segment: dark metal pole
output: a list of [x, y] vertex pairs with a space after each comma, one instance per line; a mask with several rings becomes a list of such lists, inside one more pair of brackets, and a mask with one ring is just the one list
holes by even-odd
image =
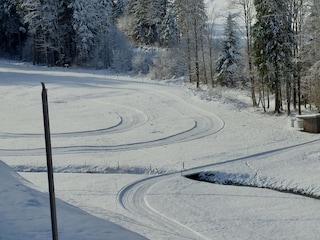
[[43, 108], [44, 130], [45, 134], [46, 152], [47, 161], [48, 183], [49, 187], [50, 205], [51, 216], [52, 234], [52, 239], [54, 240], [58, 240], [57, 222], [56, 211], [55, 195], [54, 188], [53, 167], [52, 162], [51, 136], [50, 135], [49, 114], [48, 106], [47, 93], [47, 88], [46, 90], [45, 85], [42, 81], [42, 100]]

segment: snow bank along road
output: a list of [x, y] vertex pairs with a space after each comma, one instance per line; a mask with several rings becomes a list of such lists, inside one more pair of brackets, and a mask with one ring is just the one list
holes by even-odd
[[[9, 113], [2, 117], [0, 129], [0, 156], [8, 164], [16, 169], [37, 171], [44, 166], [44, 150], [40, 96], [41, 89], [40, 82], [45, 80], [48, 91], [54, 162], [55, 168], [73, 172], [80, 166], [88, 165], [102, 169], [107, 166], [156, 168], [166, 170], [171, 173], [146, 178], [122, 187], [117, 196], [118, 203], [122, 208], [108, 210], [118, 217], [112, 220], [152, 239], [214, 239], [249, 239], [261, 239], [272, 231], [276, 233], [276, 239], [287, 239], [280, 233], [289, 231], [292, 236], [304, 236], [299, 225], [308, 223], [308, 228], [317, 229], [318, 216], [309, 217], [315, 212], [316, 205], [301, 197], [294, 196], [260, 190], [242, 189], [197, 183], [182, 177], [179, 171], [183, 166], [199, 171], [216, 166], [229, 166], [234, 170], [234, 163], [242, 162], [239, 166], [247, 168], [245, 162], [253, 160], [253, 155], [259, 159], [276, 153], [275, 148], [283, 148], [315, 139], [306, 137], [279, 145], [283, 140], [297, 139], [296, 133], [258, 118], [253, 121], [245, 113], [237, 112], [237, 117], [241, 118], [240, 123], [234, 119], [235, 110], [229, 114], [207, 103], [193, 99], [188, 93], [176, 86], [168, 86], [141, 80], [95, 73], [66, 71], [36, 70], [11, 65], [0, 69], [2, 75], [0, 92], [1, 112]], [[292, 208], [300, 206], [301, 211], [295, 215], [288, 209], [272, 208], [275, 201]], [[266, 128], [272, 128], [277, 134], [261, 129], [262, 121]], [[259, 130], [259, 139], [253, 137], [251, 129]], [[258, 168], [258, 161], [250, 164]], [[251, 199], [258, 199], [261, 205]], [[95, 212], [100, 211], [98, 203]], [[239, 123], [243, 129], [239, 132]], [[297, 230], [288, 230], [296, 227]]]

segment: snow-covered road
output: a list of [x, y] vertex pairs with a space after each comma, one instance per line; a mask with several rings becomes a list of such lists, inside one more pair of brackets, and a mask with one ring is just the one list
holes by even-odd
[[[0, 102], [1, 114], [0, 137], [0, 158], [16, 170], [25, 171], [22, 175], [42, 189], [46, 190], [44, 147], [42, 114], [40, 98], [41, 87], [40, 82], [45, 80], [48, 93], [57, 197], [101, 218], [114, 222], [151, 239], [304, 239], [316, 239], [320, 234], [318, 207], [320, 203], [313, 199], [268, 190], [217, 185], [189, 180], [181, 175], [207, 170], [219, 171], [245, 181], [256, 178], [262, 186], [303, 189], [320, 194], [318, 183], [320, 179], [317, 169], [320, 157], [319, 136], [306, 134], [289, 127], [290, 118], [263, 115], [250, 108], [250, 99], [238, 92], [218, 90], [208, 95], [206, 91], [195, 90], [182, 84], [158, 82], [113, 75], [107, 72], [38, 68], [29, 66], [1, 63]], [[119, 173], [115, 174], [88, 174], [93, 173]], [[159, 175], [148, 175], [148, 173], [162, 173]]]

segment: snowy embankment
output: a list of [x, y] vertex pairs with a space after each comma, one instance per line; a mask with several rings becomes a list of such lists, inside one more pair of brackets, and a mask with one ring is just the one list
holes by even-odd
[[[0, 161], [0, 191], [1, 195], [0, 202], [0, 239], [9, 240], [25, 239], [36, 240], [51, 239], [50, 207], [48, 199], [48, 194], [35, 189], [35, 186], [10, 169], [7, 165]], [[57, 204], [57, 210], [59, 233], [60, 239], [81, 239], [85, 240], [90, 239], [94, 240], [111, 239], [146, 239], [121, 227], [102, 219], [93, 216], [58, 199]]]
[[[48, 191], [45, 169], [43, 127], [40, 91], [40, 82], [45, 81], [48, 92], [53, 151], [56, 196], [61, 199], [95, 216], [91, 216], [59, 200], [58, 205], [58, 216], [59, 230], [63, 239], [86, 239], [91, 230], [97, 239], [105, 239], [111, 221], [148, 238], [156, 240], [182, 239], [317, 239], [320, 234], [319, 219], [320, 201], [300, 196], [262, 189], [212, 184], [191, 180], [182, 176], [205, 171], [240, 182], [275, 188], [304, 190], [318, 196], [320, 177], [317, 166], [320, 160], [319, 135], [306, 133], [291, 127], [291, 119], [284, 115], [272, 116], [250, 107], [250, 99], [244, 92], [221, 89], [196, 89], [191, 85], [173, 81], [159, 82], [114, 75], [108, 72], [36, 67], [24, 64], [0, 62], [0, 109], [1, 113], [0, 138], [0, 159], [8, 165], [43, 191]], [[30, 239], [43, 239], [43, 232], [50, 237], [48, 194], [37, 191], [18, 175], [3, 165], [2, 170], [1, 200], [0, 225], [6, 228], [0, 231], [2, 239], [11, 239], [7, 236], [30, 235]], [[116, 227], [128, 240], [141, 237]], [[16, 231], [18, 223], [23, 231]]]

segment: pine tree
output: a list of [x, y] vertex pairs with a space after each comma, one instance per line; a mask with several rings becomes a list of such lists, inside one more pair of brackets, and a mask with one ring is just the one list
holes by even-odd
[[166, 15], [167, 0], [132, 0], [129, 4], [129, 14], [132, 16], [134, 29], [131, 38], [137, 43], [143, 45], [154, 45], [160, 42], [161, 28], [161, 24]]
[[70, 21], [70, 14], [68, 14], [68, 2], [64, 1], [46, 0], [42, 1], [38, 0], [25, 0], [21, 6], [24, 12], [24, 21], [28, 26], [28, 32], [33, 41], [34, 63], [45, 62], [48, 66], [53, 65], [63, 65], [66, 60], [67, 54], [66, 52], [70, 45], [65, 45], [69, 42], [71, 31], [67, 22]]
[[91, 14], [95, 15], [96, 32], [95, 53], [95, 59], [98, 60], [96, 67], [103, 68], [109, 68], [111, 65], [111, 56], [112, 46], [111, 48], [110, 43], [112, 36], [112, 6], [110, 0], [96, 0], [94, 6], [95, 10]]
[[301, 51], [302, 62], [303, 62], [302, 66], [304, 74], [309, 81], [301, 85], [301, 91], [304, 97], [305, 101], [314, 102], [320, 112], [320, 88], [319, 81], [320, 73], [319, 69], [320, 63], [320, 29], [319, 25], [320, 17], [320, 2], [315, 0], [311, 4], [311, 11], [306, 21], [305, 35], [307, 36], [307, 40]]
[[240, 60], [241, 56], [239, 50], [239, 38], [237, 32], [237, 25], [234, 19], [234, 15], [230, 13], [229, 14], [225, 25], [224, 38], [222, 42], [222, 50], [220, 56], [216, 62], [217, 80], [219, 84], [227, 86], [232, 87], [236, 86], [237, 81], [241, 80], [241, 62]]
[[134, 30], [134, 34], [133, 38], [138, 42], [136, 43], [148, 45], [154, 43], [156, 39], [156, 28], [155, 30], [156, 25], [154, 19], [153, 20], [152, 7], [152, 1], [150, 0], [137, 0], [133, 5], [132, 10], [131, 8], [131, 13], [133, 16], [135, 29]]
[[168, 3], [167, 6], [166, 13], [161, 24], [160, 33], [160, 42], [161, 46], [170, 47], [171, 47], [175, 46], [178, 42], [178, 28], [175, 17], [173, 5], [172, 3]]
[[91, 19], [92, 15], [88, 13], [94, 10], [91, 5], [91, 0], [90, 2], [83, 0], [77, 0], [72, 4], [73, 12], [73, 17], [72, 22], [73, 28], [76, 34], [75, 38], [76, 48], [76, 60], [78, 64], [83, 66], [87, 64], [91, 58], [91, 51], [94, 44], [94, 19]]
[[70, 6], [73, 10], [73, 28], [76, 34], [75, 39], [77, 54], [77, 63], [81, 65], [88, 66], [88, 64], [93, 67], [110, 67], [111, 63], [110, 48], [109, 44], [110, 38], [110, 34], [112, 23], [112, 6], [110, 1], [104, 0], [105, 1], [95, 0], [90, 1], [82, 0], [77, 0]]
[[3, 52], [8, 53], [11, 57], [14, 55], [19, 54], [20, 59], [22, 59], [22, 48], [23, 42], [26, 37], [26, 28], [22, 22], [22, 20], [17, 10], [17, 5], [16, 1], [8, 0], [2, 0], [0, 3], [0, 48]]
[[125, 4], [124, 0], [112, 0], [112, 7], [113, 23], [117, 22], [116, 21], [116, 20], [125, 14]]
[[[260, 75], [263, 80], [275, 94], [275, 112], [279, 113], [281, 109], [281, 86], [284, 80], [289, 81], [292, 70], [292, 53], [293, 35], [291, 27], [291, 16], [288, 2], [285, 0], [271, 0], [267, 1], [263, 0], [255, 0], [255, 5], [257, 13], [257, 21], [254, 27], [254, 41], [255, 63]], [[290, 94], [287, 94], [288, 101], [290, 98]], [[286, 82], [288, 88], [290, 83], [291, 82]]]

